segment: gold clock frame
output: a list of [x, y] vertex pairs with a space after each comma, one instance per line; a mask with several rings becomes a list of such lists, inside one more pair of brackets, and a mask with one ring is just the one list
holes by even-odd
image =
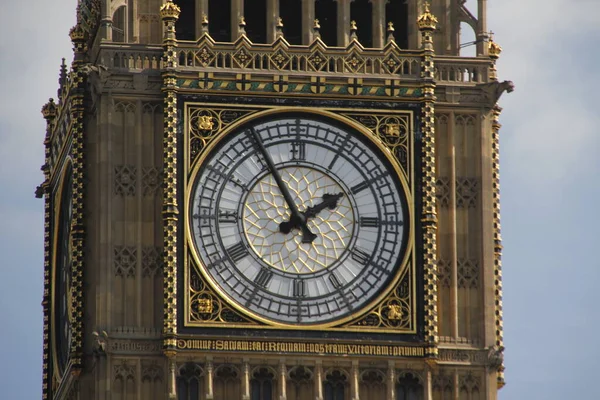
[[[191, 102], [183, 104], [183, 136], [184, 140], [183, 153], [184, 163], [183, 202], [184, 219], [183, 263], [179, 266], [183, 268], [184, 327], [305, 330], [322, 330], [346, 332], [365, 331], [383, 333], [415, 334], [417, 330], [415, 221], [414, 123], [416, 114], [411, 110], [390, 110], [376, 109], [362, 110], [341, 108], [245, 106], [239, 105], [228, 107], [222, 104]], [[386, 157], [400, 181], [407, 201], [408, 227], [407, 243], [400, 267], [390, 284], [383, 291], [360, 310], [345, 317], [324, 324], [298, 325], [276, 322], [260, 316], [241, 306], [227, 296], [214, 282], [203, 266], [192, 241], [189, 211], [192, 187], [202, 163], [213, 148], [231, 132], [248, 122], [260, 118], [277, 116], [285, 113], [304, 113], [337, 121], [359, 132], [374, 144]], [[234, 323], [222, 321], [192, 321], [191, 275], [193, 267], [212, 293], [211, 297], [217, 299], [220, 310], [227, 309], [236, 313], [242, 322]], [[382, 322], [384, 311], [388, 317], [398, 312], [400, 299], [392, 299], [394, 294], [407, 279], [409, 283], [408, 304], [409, 316], [401, 327], [382, 324], [370, 327], [365, 318], [371, 314]], [[382, 121], [406, 122], [404, 142], [408, 159], [402, 166], [392, 150], [400, 141], [386, 140], [399, 132], [399, 127], [392, 123]], [[226, 110], [235, 110], [240, 116], [226, 125], [218, 116]], [[377, 122], [371, 128], [360, 121], [364, 119]], [[201, 150], [192, 147], [193, 140], [201, 140]], [[209, 300], [204, 305], [206, 311], [212, 311], [213, 303]]]
[[[66, 187], [66, 175], [70, 167], [73, 176], [73, 164], [72, 160], [69, 156], [64, 162], [60, 170], [53, 203], [53, 212], [52, 243], [51, 275], [50, 278], [52, 282], [49, 295], [52, 303], [50, 311], [50, 318], [52, 329], [50, 333], [50, 340], [52, 356], [53, 369], [54, 373], [58, 380], [62, 379], [68, 372], [71, 366], [72, 362], [70, 354], [63, 369], [58, 366], [58, 359], [55, 330], [56, 318], [56, 305], [55, 300], [57, 265], [57, 257], [59, 242], [59, 229], [61, 213], [61, 207]], [[67, 318], [73, 319], [72, 299], [68, 294], [67, 301]], [[69, 247], [72, 251], [72, 228], [69, 237]], [[73, 202], [73, 195], [70, 200]], [[65, 289], [71, 291], [71, 288]], [[68, 352], [71, 353], [71, 348]]]

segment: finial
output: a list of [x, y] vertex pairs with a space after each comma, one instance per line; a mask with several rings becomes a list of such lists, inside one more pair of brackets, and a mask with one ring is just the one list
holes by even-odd
[[422, 14], [418, 18], [417, 23], [420, 30], [425, 31], [431, 31], [435, 30], [437, 26], [438, 20], [430, 11], [430, 6], [428, 2], [425, 2], [424, 6], [424, 10]]
[[276, 37], [283, 37], [283, 25], [284, 27], [283, 21], [281, 17], [279, 17], [277, 18], [276, 29]]
[[394, 31], [395, 31], [393, 22], [388, 22], [387, 25], [387, 43], [395, 41], [394, 35]]
[[315, 19], [313, 25], [313, 32], [314, 38], [320, 38], [320, 26], [319, 19]]
[[239, 25], [238, 23], [239, 29], [238, 34], [239, 36], [247, 34], [246, 33], [245, 29], [246, 25], [245, 18], [246, 17], [242, 16], [239, 19]]
[[358, 31], [357, 25], [355, 20], [352, 20], [350, 23], [350, 40], [357, 39], [357, 29]]
[[165, 0], [167, 1], [161, 5], [160, 10], [160, 15], [162, 19], [167, 20], [176, 20], [178, 19], [181, 12], [181, 11], [180, 7], [175, 4], [172, 0]]
[[209, 30], [209, 22], [208, 17], [206, 13], [202, 13], [201, 22], [201, 32], [204, 34], [208, 34]]
[[500, 45], [493, 41], [493, 34], [495, 34], [491, 31], [490, 30], [489, 35], [488, 51], [490, 58], [491, 58], [495, 60], [498, 59], [502, 51], [502, 49]]

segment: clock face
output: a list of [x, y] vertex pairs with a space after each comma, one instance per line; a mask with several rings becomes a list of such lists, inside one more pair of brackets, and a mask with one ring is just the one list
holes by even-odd
[[70, 169], [65, 176], [63, 183], [58, 214], [57, 225], [57, 238], [55, 262], [54, 295], [54, 329], [56, 352], [58, 365], [62, 372], [67, 365], [70, 349], [71, 338], [70, 305], [71, 275], [71, 231], [72, 209], [72, 177]]
[[378, 147], [361, 133], [338, 123], [305, 114], [259, 120], [228, 134], [217, 143], [203, 160], [196, 175], [190, 201], [190, 224], [192, 240], [204, 274], [218, 291], [246, 313], [275, 323], [299, 325], [320, 325], [348, 317], [370, 304], [398, 274], [408, 233], [407, 213], [403, 187], [390, 161]]

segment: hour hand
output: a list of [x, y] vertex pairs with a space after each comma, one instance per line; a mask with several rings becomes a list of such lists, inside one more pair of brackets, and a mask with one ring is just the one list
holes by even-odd
[[[314, 206], [307, 208], [301, 215], [302, 219], [292, 215], [288, 221], [281, 222], [279, 226], [280, 232], [286, 234], [296, 227], [303, 227], [300, 223], [305, 222], [310, 218], [315, 217], [318, 213], [326, 208], [332, 209], [336, 208], [339, 200], [344, 194], [341, 192], [337, 194], [324, 194], [322, 202]], [[304, 237], [317, 236], [309, 232], [303, 232]], [[308, 242], [309, 244], [313, 240], [307, 241], [303, 238], [303, 242]]]
[[323, 201], [315, 206], [309, 207], [302, 214], [307, 218], [315, 217], [318, 213], [328, 207], [331, 210], [335, 209], [339, 200], [344, 194], [341, 192], [336, 194], [327, 194], [327, 193], [323, 195]]

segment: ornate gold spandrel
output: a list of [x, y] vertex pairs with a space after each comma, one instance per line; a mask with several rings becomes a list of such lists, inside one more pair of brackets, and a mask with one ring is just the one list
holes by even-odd
[[206, 324], [214, 323], [218, 324], [231, 323], [246, 325], [250, 324], [255, 325], [228, 306], [225, 302], [221, 301], [219, 296], [214, 292], [192, 262], [188, 263], [189, 283], [189, 311], [189, 322], [195, 324], [199, 323]]
[[343, 114], [353, 119], [369, 129], [373, 134], [379, 138], [384, 145], [388, 147], [400, 165], [405, 175], [409, 182], [411, 181], [410, 151], [411, 145], [410, 141], [411, 123], [411, 118], [409, 114], [386, 115], [384, 114]]
[[402, 278], [394, 290], [370, 312], [358, 319], [346, 325], [348, 327], [360, 327], [377, 328], [399, 330], [413, 330], [416, 326], [413, 316], [414, 312], [414, 304], [413, 297], [412, 266], [409, 262]]
[[224, 129], [241, 118], [256, 111], [251, 109], [220, 108], [206, 108], [190, 106], [187, 113], [187, 119], [186, 123], [189, 134], [189, 166], [193, 165], [197, 158], [211, 141]]

